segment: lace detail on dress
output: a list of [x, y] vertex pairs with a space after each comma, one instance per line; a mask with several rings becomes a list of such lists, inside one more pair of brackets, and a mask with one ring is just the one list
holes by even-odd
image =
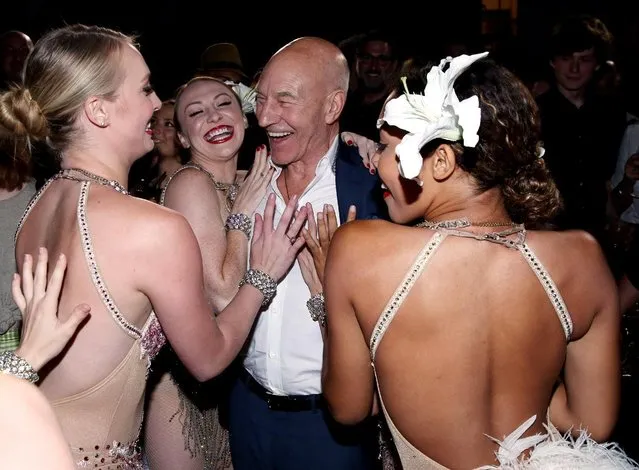
[[371, 360], [374, 360], [377, 347], [391, 321], [413, 286], [426, 266], [429, 259], [447, 235], [439, 232], [435, 232], [430, 240], [418, 255], [416, 260], [402, 282], [389, 301], [377, 322], [374, 328], [370, 341], [370, 348]]
[[557, 314], [565, 334], [567, 342], [571, 338], [573, 330], [573, 322], [565, 304], [554, 282], [541, 262], [526, 243], [517, 247], [524, 257], [536, 275], [543, 287]]

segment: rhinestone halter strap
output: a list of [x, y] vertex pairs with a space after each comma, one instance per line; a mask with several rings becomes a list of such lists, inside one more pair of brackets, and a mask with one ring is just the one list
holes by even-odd
[[217, 181], [211, 173], [201, 166], [193, 162], [190, 162], [177, 169], [174, 173], [170, 175], [163, 187], [160, 198], [160, 204], [164, 205], [167, 190], [172, 180], [181, 172], [190, 168], [200, 171], [206, 174], [212, 182], [216, 190], [217, 190], [225, 194], [225, 206], [228, 212], [232, 212], [233, 206], [239, 190], [239, 185], [236, 183], [221, 183]]
[[85, 179], [68, 174], [63, 170], [47, 181], [31, 200], [19, 222], [14, 238], [14, 243], [26, 219], [37, 202], [54, 181], [62, 178], [81, 182], [80, 194], [77, 207], [77, 218], [80, 231], [82, 246], [93, 283], [97, 290], [105, 307], [112, 317], [129, 336], [136, 340], [142, 339], [141, 352], [147, 355], [149, 361], [154, 357], [165, 342], [164, 336], [155, 314], [151, 313], [142, 329], [138, 328], [127, 320], [122, 314], [111, 296], [106, 284], [102, 277], [96, 261], [89, 229], [86, 211], [89, 189], [92, 182], [110, 187], [121, 193], [126, 194], [109, 183], [112, 180], [106, 180], [106, 184], [89, 177]]
[[425, 245], [417, 256], [413, 264], [401, 283], [387, 304], [379, 318], [374, 328], [370, 341], [370, 348], [371, 360], [374, 362], [376, 351], [379, 343], [383, 337], [389, 325], [417, 280], [425, 268], [430, 259], [447, 235], [444, 233], [435, 232], [429, 242]]
[[[427, 227], [435, 231], [434, 235], [420, 252], [402, 282], [391, 297], [379, 318], [373, 330], [369, 344], [371, 359], [374, 363], [376, 350], [388, 327], [430, 259], [447, 235], [451, 235], [496, 243], [519, 251], [532, 269], [541, 284], [555, 311], [560, 322], [565, 335], [566, 341], [570, 340], [573, 330], [573, 323], [564, 301], [556, 285], [541, 262], [530, 247], [525, 242], [525, 230], [522, 225], [514, 225], [511, 229], [496, 233], [478, 234], [455, 229], [471, 226], [467, 219], [459, 219], [455, 220], [438, 222], [436, 227]], [[517, 234], [517, 239], [513, 240], [505, 237]]]

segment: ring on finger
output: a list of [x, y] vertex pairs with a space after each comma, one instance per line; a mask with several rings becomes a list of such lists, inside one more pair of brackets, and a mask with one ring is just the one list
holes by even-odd
[[291, 244], [291, 245], [295, 244], [295, 243], [297, 239], [297, 237], [292, 237], [288, 235], [286, 235], [289, 240]]

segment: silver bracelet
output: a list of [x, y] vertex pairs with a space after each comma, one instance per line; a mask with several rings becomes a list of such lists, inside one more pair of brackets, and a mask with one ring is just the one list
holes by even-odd
[[29, 363], [25, 360], [11, 351], [6, 351], [1, 353], [0, 354], [0, 371], [6, 374], [14, 375], [19, 378], [27, 380], [32, 383], [35, 383], [40, 379], [37, 373]]
[[256, 288], [263, 294], [264, 298], [262, 302], [262, 306], [266, 307], [271, 301], [275, 295], [277, 290], [277, 282], [269, 275], [259, 270], [249, 269], [242, 278], [239, 284], [240, 287], [245, 284], [249, 284]]
[[250, 240], [251, 237], [252, 225], [251, 219], [245, 214], [241, 213], [231, 213], [227, 218], [225, 224], [225, 229], [228, 233], [229, 230], [240, 230], [248, 237], [246, 238]]
[[312, 320], [318, 322], [320, 326], [325, 327], [327, 322], [327, 316], [326, 312], [324, 294], [321, 292], [310, 297], [306, 304], [310, 314]]

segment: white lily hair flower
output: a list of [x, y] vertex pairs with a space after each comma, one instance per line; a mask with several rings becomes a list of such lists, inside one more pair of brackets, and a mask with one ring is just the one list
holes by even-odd
[[[401, 78], [405, 88], [404, 94], [387, 102], [383, 116], [377, 123], [378, 129], [385, 122], [408, 132], [396, 148], [396, 154], [399, 159], [398, 165], [401, 176], [408, 179], [417, 179], [424, 161], [419, 151], [428, 143], [435, 139], [439, 138], [455, 142], [461, 139], [465, 147], [475, 147], [479, 141], [478, 131], [481, 120], [481, 113], [478, 97], [474, 95], [460, 102], [453, 88], [456, 79], [476, 61], [487, 56], [488, 52], [471, 55], [461, 55], [454, 58], [448, 57], [442, 60], [438, 66], [433, 66], [427, 75], [427, 81], [423, 94], [410, 93], [407, 88], [406, 77]], [[447, 71], [443, 71], [445, 64], [449, 64]]]
[[249, 87], [242, 83], [238, 83], [231, 81], [225, 81], [225, 84], [229, 85], [237, 95], [240, 100], [244, 114], [255, 113], [256, 91], [254, 88]]

